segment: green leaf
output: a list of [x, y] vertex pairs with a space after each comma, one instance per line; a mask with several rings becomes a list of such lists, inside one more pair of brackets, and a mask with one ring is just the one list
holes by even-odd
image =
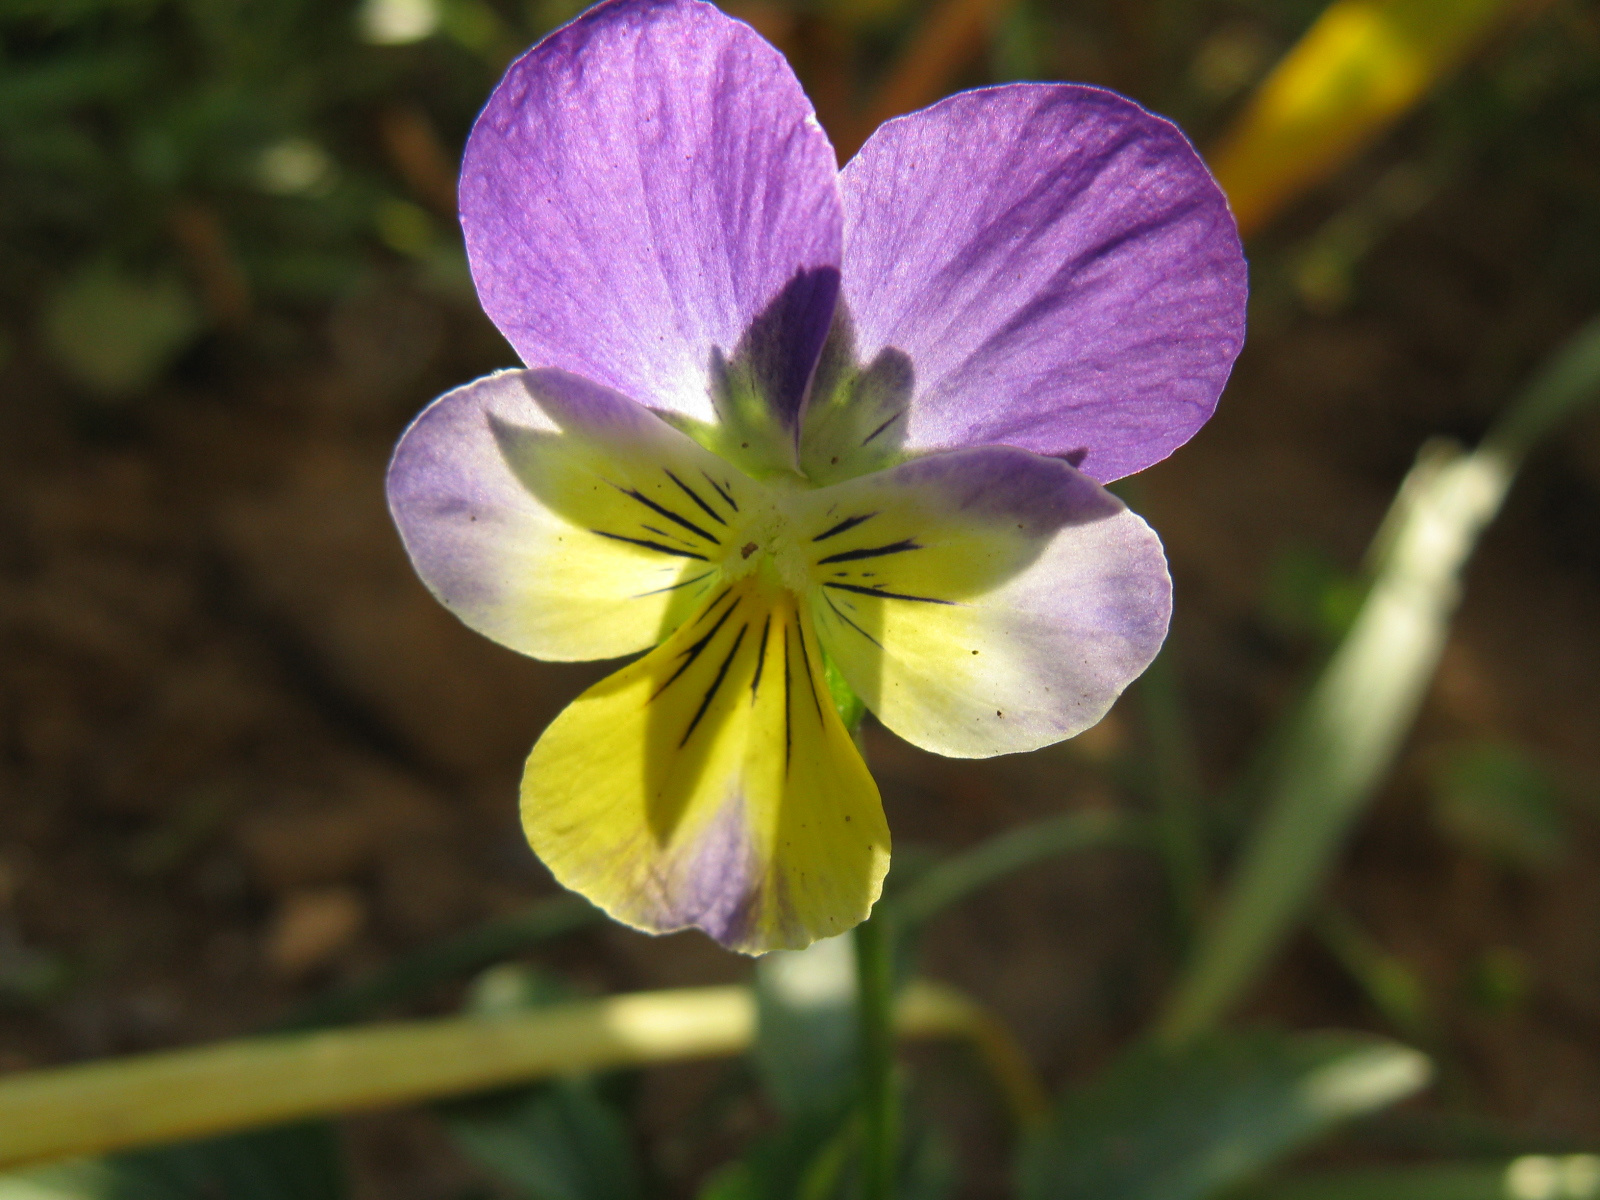
[[1343, 1034], [1284, 1035], [1263, 1033], [1210, 1035], [1177, 1048], [1148, 1043], [1129, 1052], [1101, 1079], [1065, 1099], [1052, 1123], [1033, 1138], [1024, 1150], [1020, 1174], [1022, 1200], [1199, 1200], [1238, 1183], [1289, 1154], [1342, 1121], [1390, 1104], [1423, 1087], [1432, 1069], [1425, 1055], [1383, 1039]]
[[1320, 641], [1335, 642], [1348, 631], [1359, 611], [1366, 589], [1365, 582], [1342, 569], [1331, 556], [1317, 547], [1305, 544], [1291, 544], [1280, 553], [1270, 568], [1264, 599], [1265, 614], [1274, 625], [1290, 635], [1314, 637]]
[[334, 1127], [324, 1122], [312, 1122], [169, 1146], [103, 1158], [76, 1160], [30, 1171], [0, 1175], [0, 1200], [341, 1200], [348, 1192]]
[[[717, 1171], [701, 1189], [697, 1200], [839, 1200], [860, 1195], [858, 1119], [830, 1120], [818, 1114], [805, 1114], [785, 1121], [778, 1130], [758, 1140], [741, 1159]], [[894, 1185], [895, 1200], [944, 1200], [955, 1193], [959, 1183], [957, 1161], [948, 1139], [939, 1129], [911, 1112], [908, 1131], [900, 1146]]]
[[589, 1079], [574, 1079], [446, 1105], [440, 1110], [453, 1139], [469, 1157], [528, 1200], [634, 1200], [642, 1194], [633, 1150], [624, 1121]]
[[707, 1186], [708, 1195], [728, 1200], [747, 1196], [770, 1200], [833, 1196], [855, 1140], [850, 1111], [856, 1094], [859, 1038], [856, 1005], [859, 979], [852, 938], [849, 934], [819, 941], [802, 951], [779, 951], [763, 956], [756, 964], [755, 983], [758, 1023], [752, 1058], [762, 1088], [784, 1120], [779, 1129], [755, 1142], [740, 1161], [714, 1176]]
[[[742, 987], [727, 986], [623, 995], [529, 1012], [385, 1022], [358, 1029], [261, 1036], [104, 1061], [18, 1072], [0, 1078], [0, 1163], [18, 1164], [204, 1136], [263, 1125], [561, 1077], [580, 1071], [743, 1053], [752, 1040], [755, 1018], [753, 997]], [[906, 1026], [922, 1036], [962, 1031], [960, 1006], [923, 1004]]]
[[340, 1200], [347, 1192], [336, 1132], [329, 1123], [311, 1122], [115, 1156], [107, 1161], [117, 1181], [107, 1200]]
[[788, 1117], [841, 1111], [854, 1090], [858, 1038], [855, 1013], [857, 973], [850, 935], [820, 940], [802, 951], [777, 951], [759, 958], [755, 970], [758, 1028], [754, 1057], [760, 1081], [778, 1109]]
[[54, 359], [78, 384], [107, 397], [129, 396], [151, 385], [200, 331], [200, 313], [184, 285], [171, 276], [143, 279], [102, 267], [93, 267], [75, 276], [49, 300], [43, 316], [44, 343]]
[[706, 1186], [702, 1200], [834, 1200], [845, 1178], [852, 1174], [855, 1145], [855, 1122], [840, 1114], [812, 1112], [788, 1117], [776, 1131], [760, 1138], [747, 1149], [741, 1160], [719, 1171]]
[[1559, 422], [1600, 397], [1600, 319], [1594, 320], [1558, 350], [1524, 388], [1476, 452], [1438, 441], [1424, 446], [1373, 542], [1373, 582], [1355, 622], [1276, 742], [1265, 780], [1263, 812], [1239, 858], [1239, 865], [1159, 1023], [1159, 1036], [1176, 1042], [1213, 1026], [1243, 994], [1298, 922], [1334, 862], [1351, 828], [1393, 767], [1437, 666], [1460, 595], [1463, 570], [1483, 531], [1496, 516], [1525, 454]]
[[1064, 854], [1112, 846], [1123, 846], [1149, 840], [1149, 824], [1106, 811], [1090, 810], [1064, 814], [1010, 829], [923, 871], [913, 883], [885, 898], [882, 903], [893, 913], [897, 928], [904, 934], [912, 932], [943, 909], [1021, 869]]
[[1421, 976], [1407, 961], [1387, 951], [1347, 913], [1328, 903], [1312, 920], [1313, 928], [1326, 947], [1364, 990], [1372, 1004], [1404, 1037], [1429, 1045], [1438, 1035], [1431, 1003]]
[[1443, 831], [1464, 846], [1509, 865], [1530, 868], [1551, 867], [1570, 849], [1558, 785], [1546, 767], [1518, 746], [1480, 741], [1453, 747], [1438, 761], [1430, 775], [1434, 819]]
[[[440, 1116], [459, 1147], [489, 1173], [529, 1200], [633, 1200], [640, 1195], [639, 1173], [625, 1123], [618, 1111], [600, 1094], [593, 1075], [584, 1075], [473, 1096], [439, 1106]], [[507, 1016], [572, 1000], [572, 987], [563, 977], [530, 964], [506, 962], [484, 971], [472, 984], [464, 1008], [477, 1016]]]
[[710, 1177], [697, 1194], [697, 1200], [761, 1200], [753, 1171], [746, 1162], [738, 1161], [728, 1164], [718, 1170]]
[[919, 1123], [913, 1127], [904, 1147], [897, 1193], [899, 1200], [945, 1200], [956, 1193], [960, 1183], [960, 1177], [957, 1159], [950, 1141], [940, 1129], [930, 1123]]

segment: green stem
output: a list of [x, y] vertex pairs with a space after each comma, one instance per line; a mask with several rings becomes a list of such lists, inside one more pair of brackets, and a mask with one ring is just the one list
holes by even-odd
[[894, 1192], [899, 1130], [894, 1074], [893, 1015], [893, 945], [889, 914], [881, 908], [853, 931], [858, 976], [859, 1084], [861, 1115], [861, 1200], [890, 1200]]
[[[894, 1065], [894, 919], [888, 905], [880, 900], [867, 920], [856, 927], [853, 933], [857, 970], [858, 1080], [860, 1122], [861, 1200], [890, 1200], [895, 1188], [899, 1130]], [[865, 761], [866, 751], [862, 729], [865, 706], [824, 651], [824, 669], [836, 710]]]
[[1166, 867], [1175, 926], [1186, 949], [1201, 920], [1208, 871], [1201, 819], [1202, 797], [1192, 740], [1172, 660], [1171, 639], [1138, 682], [1150, 750], [1158, 809], [1161, 848]]

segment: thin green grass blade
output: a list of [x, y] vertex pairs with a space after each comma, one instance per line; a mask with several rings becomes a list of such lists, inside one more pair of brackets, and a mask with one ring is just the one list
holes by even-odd
[[577, 895], [564, 895], [535, 904], [520, 913], [494, 920], [455, 936], [424, 946], [349, 987], [312, 1000], [273, 1028], [280, 1031], [304, 1030], [343, 1024], [369, 1016], [385, 1008], [486, 967], [535, 944], [605, 921], [604, 913]]
[[1328, 872], [1349, 830], [1388, 773], [1411, 726], [1436, 668], [1459, 599], [1461, 573], [1483, 530], [1497, 514], [1522, 459], [1536, 441], [1582, 406], [1600, 397], [1600, 325], [1600, 319], [1586, 326], [1546, 364], [1475, 453], [1442, 442], [1426, 445], [1391, 508], [1373, 548], [1373, 584], [1353, 625], [1288, 727], [1266, 780], [1263, 810], [1227, 890], [1157, 1026], [1158, 1037], [1181, 1041], [1215, 1024], [1240, 997], [1296, 925]]
[[1060, 855], [1106, 847], [1145, 844], [1152, 838], [1148, 823], [1115, 812], [1089, 811], [1066, 814], [1013, 828], [925, 870], [912, 884], [879, 902], [893, 912], [898, 930], [904, 937], [944, 909], [1015, 872]]
[[1203, 796], [1190, 728], [1179, 689], [1170, 636], [1166, 645], [1138, 682], [1137, 690], [1149, 744], [1159, 823], [1160, 847], [1166, 868], [1175, 928], [1186, 949], [1199, 926], [1204, 905], [1209, 866], [1202, 818]]
[[1288, 1177], [1240, 1194], [1237, 1200], [1596, 1200], [1600, 1195], [1600, 1156], [1589, 1154], [1553, 1156], [1529, 1155], [1507, 1160], [1339, 1170]]
[[1362, 989], [1370, 1002], [1396, 1030], [1413, 1043], [1431, 1047], [1437, 1044], [1439, 1029], [1430, 998], [1420, 975], [1409, 963], [1384, 949], [1344, 911], [1332, 903], [1324, 903], [1311, 919], [1312, 929], [1324, 946]]

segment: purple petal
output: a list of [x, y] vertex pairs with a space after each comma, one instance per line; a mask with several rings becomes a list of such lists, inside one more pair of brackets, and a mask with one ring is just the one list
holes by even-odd
[[810, 604], [820, 638], [844, 676], [886, 727], [918, 746], [951, 757], [979, 757], [1034, 749], [1072, 736], [1100, 720], [1123, 689], [1147, 667], [1164, 640], [1171, 608], [1171, 586], [1161, 545], [1149, 527], [1104, 488], [1060, 460], [1005, 446], [933, 454], [814, 493], [817, 558]]
[[1018, 84], [964, 93], [882, 126], [841, 174], [846, 213], [843, 300], [854, 321], [858, 360], [869, 363], [886, 349], [908, 354], [916, 381], [902, 446], [912, 450], [1004, 443], [1070, 459], [1096, 480], [1110, 481], [1157, 462], [1190, 437], [1211, 414], [1244, 337], [1246, 271], [1235, 224], [1216, 182], [1178, 128], [1117, 94], [1074, 84]]
[[462, 219], [473, 275], [485, 310], [530, 367], [561, 367], [631, 395], [647, 406], [710, 421], [715, 358], [747, 357], [767, 401], [786, 424], [794, 420], [830, 320], [838, 286], [842, 218], [832, 149], [784, 58], [747, 26], [696, 0], [609, 0], [549, 36], [513, 64], [475, 125], [466, 148], [460, 190]]

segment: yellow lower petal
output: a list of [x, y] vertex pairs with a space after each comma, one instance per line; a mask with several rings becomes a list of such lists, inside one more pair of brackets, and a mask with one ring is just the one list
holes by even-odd
[[730, 948], [749, 953], [799, 947], [846, 930], [865, 918], [877, 898], [889, 858], [889, 837], [875, 784], [830, 701], [809, 613], [794, 595], [760, 573], [719, 588], [711, 602], [654, 651], [583, 693], [544, 733], [528, 759], [522, 786], [522, 820], [532, 847], [559, 880], [626, 924], [657, 933], [697, 926]]

